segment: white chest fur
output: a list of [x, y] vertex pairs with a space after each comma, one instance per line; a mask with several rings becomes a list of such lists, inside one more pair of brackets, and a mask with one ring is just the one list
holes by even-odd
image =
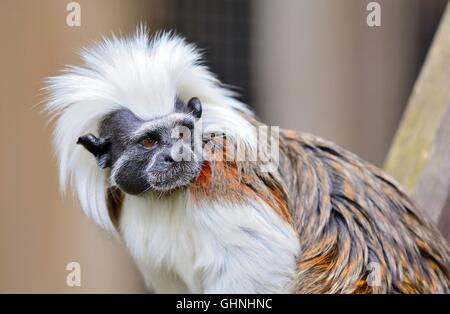
[[187, 193], [180, 193], [168, 199], [151, 199], [126, 195], [121, 216], [120, 227], [124, 240], [144, 277], [147, 287], [155, 293], [274, 293], [288, 292], [290, 283], [295, 273], [295, 262], [300, 250], [297, 237], [291, 226], [283, 220], [262, 201], [252, 200], [244, 205], [232, 205], [216, 202], [198, 204], [191, 201]]

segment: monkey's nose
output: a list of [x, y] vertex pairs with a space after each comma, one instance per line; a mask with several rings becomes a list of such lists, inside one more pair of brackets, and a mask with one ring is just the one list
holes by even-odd
[[167, 166], [169, 166], [173, 164], [175, 162], [170, 152], [164, 152], [166, 153], [161, 153], [158, 159], [159, 164]]
[[164, 162], [169, 163], [173, 163], [174, 161], [170, 154], [166, 154], [164, 157]]

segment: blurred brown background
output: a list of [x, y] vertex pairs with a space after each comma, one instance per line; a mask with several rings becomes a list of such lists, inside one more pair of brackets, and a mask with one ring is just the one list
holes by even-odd
[[[42, 81], [44, 77], [56, 75], [63, 65], [78, 63], [77, 49], [113, 32], [127, 34], [133, 31], [140, 21], [147, 23], [151, 31], [162, 28], [175, 30], [204, 49], [209, 64], [224, 82], [238, 87], [243, 99], [269, 124], [315, 133], [332, 140], [380, 166], [383, 161], [447, 0], [413, 0], [379, 1], [382, 9], [381, 27], [370, 28], [366, 24], [367, 0], [284, 0], [280, 1], [260, 0], [249, 1], [229, 0], [171, 0], [167, 1], [117, 0], [77, 1], [81, 6], [81, 27], [69, 27], [66, 23], [68, 1], [47, 0], [43, 1], [1, 0], [0, 5], [1, 64], [0, 89], [0, 174], [0, 292], [144, 292], [143, 285], [135, 267], [120, 243], [113, 241], [95, 227], [82, 213], [76, 201], [69, 197], [62, 199], [58, 191], [56, 164], [50, 142], [52, 126], [40, 111]], [[82, 286], [74, 288], [66, 286], [66, 264], [73, 260], [81, 264]]]

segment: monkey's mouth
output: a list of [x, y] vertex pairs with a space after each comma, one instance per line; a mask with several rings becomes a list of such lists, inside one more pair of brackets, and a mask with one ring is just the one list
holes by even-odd
[[198, 177], [200, 170], [200, 164], [197, 162], [193, 162], [179, 161], [181, 162], [176, 162], [162, 170], [152, 170], [148, 175], [148, 181], [151, 190], [163, 192], [167, 192], [188, 186]]

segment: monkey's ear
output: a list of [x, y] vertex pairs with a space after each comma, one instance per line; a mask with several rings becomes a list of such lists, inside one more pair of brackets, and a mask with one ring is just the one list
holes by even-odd
[[100, 168], [106, 168], [111, 166], [110, 142], [109, 139], [103, 138], [98, 138], [91, 133], [85, 135], [78, 138], [77, 143], [83, 146], [87, 150], [94, 155]]
[[201, 117], [202, 113], [202, 105], [199, 99], [195, 97], [192, 97], [188, 102], [187, 107], [190, 112], [192, 112], [192, 114], [195, 118], [199, 119]]

